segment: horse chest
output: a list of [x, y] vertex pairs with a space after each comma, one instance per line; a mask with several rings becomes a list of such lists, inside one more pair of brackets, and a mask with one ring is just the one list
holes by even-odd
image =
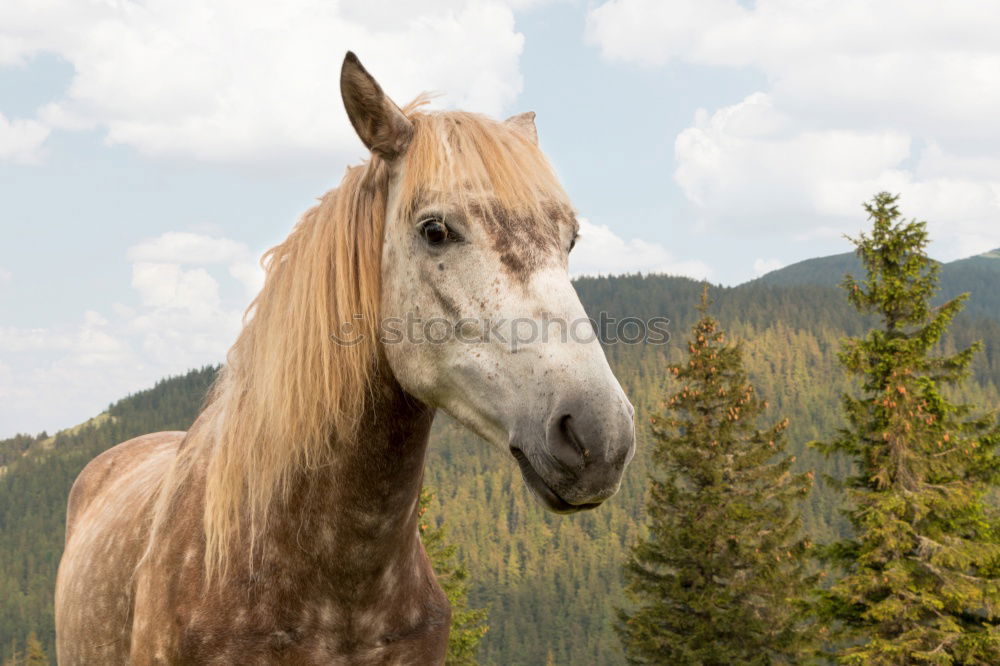
[[417, 611], [405, 616], [396, 608], [371, 607], [361, 610], [339, 607], [330, 601], [308, 601], [297, 604], [288, 603], [280, 607], [263, 604], [250, 607], [234, 603], [225, 614], [209, 614], [208, 609], [195, 610], [181, 632], [177, 645], [177, 660], [182, 663], [229, 664], [391, 664], [438, 663], [443, 656], [448, 634], [448, 610], [443, 606], [420, 604]]
[[170, 566], [153, 567], [145, 573], [171, 571], [174, 575], [145, 578], [141, 583], [133, 629], [133, 656], [142, 651], [150, 660], [141, 663], [252, 664], [440, 664], [446, 647], [450, 614], [448, 603], [424, 557], [409, 556], [371, 571], [335, 574], [315, 568], [317, 559], [296, 560], [284, 549], [270, 550], [272, 554], [254, 576], [239, 575], [207, 595], [201, 585], [190, 582], [202, 580], [200, 549], [169, 551]]

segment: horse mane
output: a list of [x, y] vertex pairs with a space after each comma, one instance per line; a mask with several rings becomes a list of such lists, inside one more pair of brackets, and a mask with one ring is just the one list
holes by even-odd
[[[249, 552], [252, 567], [255, 547], [277, 503], [287, 500], [300, 472], [326, 466], [342, 447], [356, 446], [364, 414], [376, 405], [376, 373], [382, 353], [378, 339], [381, 259], [391, 166], [374, 155], [367, 162], [348, 168], [342, 182], [305, 213], [286, 240], [266, 253], [261, 262], [266, 271], [265, 285], [247, 310], [244, 325], [198, 419], [165, 481], [153, 518], [154, 528], [170, 520], [172, 497], [191, 474], [205, 473], [204, 523], [206, 576], [224, 575], [231, 554]], [[466, 204], [464, 193], [487, 193], [499, 206], [542, 217], [555, 198], [562, 206], [569, 203], [545, 157], [523, 129], [476, 114], [464, 112], [422, 112], [423, 95], [402, 110], [415, 127], [400, 183], [399, 204], [401, 218], [434, 195], [455, 197]], [[342, 323], [353, 323], [356, 345], [336, 344], [333, 335], [343, 335]], [[232, 549], [241, 541], [250, 548]]]

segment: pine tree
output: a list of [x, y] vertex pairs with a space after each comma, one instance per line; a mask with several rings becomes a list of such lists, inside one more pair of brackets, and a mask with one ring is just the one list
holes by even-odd
[[929, 302], [937, 286], [938, 265], [924, 253], [928, 240], [925, 222], [903, 221], [894, 196], [880, 192], [865, 208], [873, 224], [871, 232], [852, 239], [868, 274], [861, 283], [848, 275], [844, 282], [850, 302], [862, 313], [879, 315], [882, 324], [862, 337], [844, 340], [839, 361], [861, 384], [860, 394], [841, 396], [847, 424], [832, 442], [816, 445], [826, 452], [844, 454], [853, 460], [856, 472], [842, 484], [855, 536], [824, 548], [825, 559], [842, 568], [845, 575], [820, 597], [819, 612], [827, 621], [833, 620], [843, 646], [838, 661], [849, 664], [1000, 664], [1000, 634], [998, 630], [1000, 531], [983, 498], [999, 477], [995, 450], [1000, 441], [1000, 429], [993, 414], [974, 415], [972, 406], [952, 404], [940, 389], [962, 382], [979, 344], [949, 356], [932, 356], [954, 316], [961, 310], [966, 294], [932, 310]]
[[634, 608], [619, 610], [616, 628], [630, 663], [711, 665], [801, 663], [810, 652], [811, 632], [798, 610], [812, 582], [805, 572], [806, 542], [799, 539], [798, 501], [810, 492], [812, 473], [792, 473], [794, 457], [785, 455], [784, 432], [789, 424], [786, 418], [761, 431], [755, 426], [766, 405], [749, 382], [743, 366], [741, 345], [727, 343], [718, 323], [708, 315], [707, 287], [702, 296], [701, 317], [693, 328], [686, 362], [668, 366], [679, 388], [665, 403], [665, 415], [652, 417], [654, 472], [650, 475], [647, 505], [648, 535], [636, 545], [625, 568], [626, 592]]
[[468, 604], [468, 570], [458, 562], [456, 555], [457, 547], [446, 542], [445, 530], [442, 526], [433, 527], [424, 515], [433, 496], [430, 490], [424, 488], [421, 492], [419, 503], [420, 522], [419, 527], [420, 536], [433, 568], [452, 608], [452, 616], [446, 660], [447, 666], [474, 666], [477, 662], [475, 656], [479, 643], [488, 630], [486, 609], [469, 609]]
[[25, 648], [25, 654], [23, 662], [24, 666], [48, 666], [50, 662], [48, 656], [33, 630], [27, 636]]

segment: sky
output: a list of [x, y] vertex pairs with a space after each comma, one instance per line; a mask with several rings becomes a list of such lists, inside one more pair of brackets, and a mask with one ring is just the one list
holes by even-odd
[[4, 0], [0, 5], [0, 437], [72, 426], [163, 377], [222, 360], [261, 281], [260, 253], [283, 239], [302, 212], [366, 154], [343, 113], [337, 76], [345, 51], [352, 49], [398, 103], [425, 91], [440, 93], [434, 104], [502, 117], [533, 109], [541, 143], [579, 211], [583, 235], [570, 261], [573, 274], [667, 272], [733, 285], [796, 261], [850, 250], [844, 236], [865, 228], [861, 203], [882, 189], [901, 194], [904, 214], [928, 220], [933, 257], [948, 261], [1000, 247], [1000, 8], [994, 0], [577, 0], [282, 0]]

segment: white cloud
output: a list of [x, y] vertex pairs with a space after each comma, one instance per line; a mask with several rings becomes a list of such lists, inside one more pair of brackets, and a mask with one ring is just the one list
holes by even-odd
[[783, 262], [777, 259], [771, 258], [758, 258], [754, 260], [753, 266], [755, 278], [780, 268], [784, 266]]
[[362, 0], [292, 0], [276, 3], [265, 0], [161, 0], [82, 3], [71, 0], [51, 0], [41, 6], [33, 0], [7, 0], [0, 11], [0, 63], [19, 64], [37, 52], [55, 52], [73, 65], [76, 74], [65, 96], [41, 110], [43, 119], [63, 129], [104, 127], [108, 143], [129, 145], [150, 156], [230, 163], [274, 165], [333, 159], [331, 153], [360, 155], [361, 147], [344, 115], [339, 90], [339, 68], [346, 50], [354, 50], [397, 102], [405, 102], [424, 90], [444, 91], [443, 103], [498, 115], [522, 88], [519, 61], [524, 39], [515, 29], [512, 3], [495, 0], [437, 0], [415, 3]]
[[210, 312], [219, 306], [219, 294], [218, 283], [205, 269], [201, 268], [185, 271], [177, 264], [141, 262], [133, 265], [132, 285], [136, 290], [143, 305], [150, 307], [177, 309], [199, 314]]
[[259, 262], [255, 260], [244, 260], [234, 262], [229, 265], [228, 271], [229, 275], [239, 281], [244, 287], [246, 294], [251, 297], [255, 296], [261, 289], [264, 283], [265, 274]]
[[699, 111], [693, 125], [675, 139], [676, 179], [704, 224], [742, 232], [770, 231], [799, 238], [856, 231], [865, 224], [859, 204], [883, 188], [902, 194], [903, 211], [929, 221], [936, 255], [947, 260], [1000, 245], [1000, 126], [994, 118], [1000, 105], [1000, 13], [988, 0], [971, 0], [943, 6], [934, 0], [826, 0], [806, 3], [789, 0], [758, 0], [751, 9], [734, 0], [611, 0], [588, 12], [587, 36], [608, 59], [650, 66], [681, 62], [712, 67], [749, 68], [763, 74], [766, 89], [711, 112]]
[[58, 350], [71, 348], [73, 344], [73, 336], [53, 332], [47, 329], [28, 329], [5, 326], [0, 326], [0, 350], [9, 353], [14, 353], [44, 349], [53, 349]]
[[76, 360], [79, 364], [101, 368], [109, 364], [114, 364], [122, 360], [128, 351], [128, 345], [123, 341], [115, 337], [109, 329], [109, 321], [95, 311], [85, 311], [75, 346]]
[[11, 281], [13, 276], [11, 272], [0, 267], [0, 287], [4, 287]]
[[134, 307], [116, 302], [108, 314], [86, 311], [78, 325], [62, 329], [0, 327], [0, 356], [6, 361], [0, 367], [0, 436], [18, 431], [70, 426], [91, 416], [107, 402], [146, 387], [166, 375], [180, 373], [194, 367], [221, 362], [240, 329], [243, 312], [250, 299], [249, 286], [262, 280], [262, 272], [255, 264], [253, 254], [242, 244], [226, 238], [172, 232], [142, 241], [128, 250], [136, 299]]
[[681, 132], [675, 141], [676, 181], [697, 210], [701, 224], [711, 229], [803, 239], [854, 233], [866, 224], [859, 204], [882, 189], [901, 194], [904, 213], [928, 220], [935, 255], [946, 260], [975, 254], [1000, 245], [1000, 161], [991, 156], [963, 157], [945, 153], [937, 143], [926, 144], [913, 164], [914, 141], [908, 135], [890, 130], [805, 129], [776, 107], [771, 96], [757, 92], [734, 106], [721, 108], [713, 114], [699, 113], [693, 126]]
[[[799, 233], [817, 218], [844, 213], [838, 207], [847, 188], [853, 183], [900, 181], [903, 177], [898, 167], [910, 154], [910, 138], [904, 134], [889, 131], [865, 133], [837, 129], [803, 130], [777, 108], [769, 95], [756, 92], [734, 106], [721, 108], [712, 115], [699, 111], [693, 126], [681, 132], [675, 140], [676, 180], [687, 197], [708, 221], [745, 229], [752, 222], [754, 234], [792, 231]], [[857, 212], [860, 199], [848, 199], [851, 213]]]
[[675, 58], [685, 58], [695, 60], [711, 59], [713, 55], [709, 47], [714, 41], [714, 35], [708, 36], [713, 27], [731, 25], [745, 15], [746, 11], [734, 0], [688, 0], [677, 2], [658, 0], [612, 0], [590, 10], [587, 17], [586, 36], [589, 41], [598, 45], [605, 58], [652, 66], [664, 64]]
[[701, 261], [677, 261], [662, 245], [638, 239], [624, 240], [604, 225], [596, 225], [581, 217], [579, 239], [573, 252], [570, 256], [570, 270], [573, 275], [591, 275], [637, 273], [663, 273], [705, 279], [710, 275], [711, 269]]
[[[264, 274], [255, 255], [245, 244], [229, 239], [188, 232], [167, 232], [157, 237], [145, 240], [129, 249], [128, 258], [138, 266], [145, 263], [168, 264], [227, 265], [229, 275], [240, 281], [248, 295], [255, 295], [263, 285]], [[135, 287], [136, 274], [134, 266], [133, 283]]]
[[160, 236], [142, 241], [128, 250], [128, 258], [135, 262], [163, 262], [205, 264], [226, 263], [236, 260], [241, 260], [250, 253], [245, 244], [225, 238], [216, 238], [189, 232], [166, 232]]
[[[0, 353], [6, 360], [0, 364], [0, 426], [3, 437], [18, 432], [36, 432], [47, 428], [51, 432], [54, 426], [69, 426], [92, 416], [114, 395], [124, 395], [149, 383], [140, 364], [131, 352], [130, 345], [104, 317], [94, 311], [85, 311], [78, 326], [68, 330], [0, 328]], [[94, 405], [95, 395], [101, 402]]]
[[7, 161], [18, 164], [36, 164], [41, 162], [42, 156], [41, 151], [43, 143], [50, 133], [50, 129], [36, 120], [15, 119], [9, 120], [0, 112], [0, 162]]

